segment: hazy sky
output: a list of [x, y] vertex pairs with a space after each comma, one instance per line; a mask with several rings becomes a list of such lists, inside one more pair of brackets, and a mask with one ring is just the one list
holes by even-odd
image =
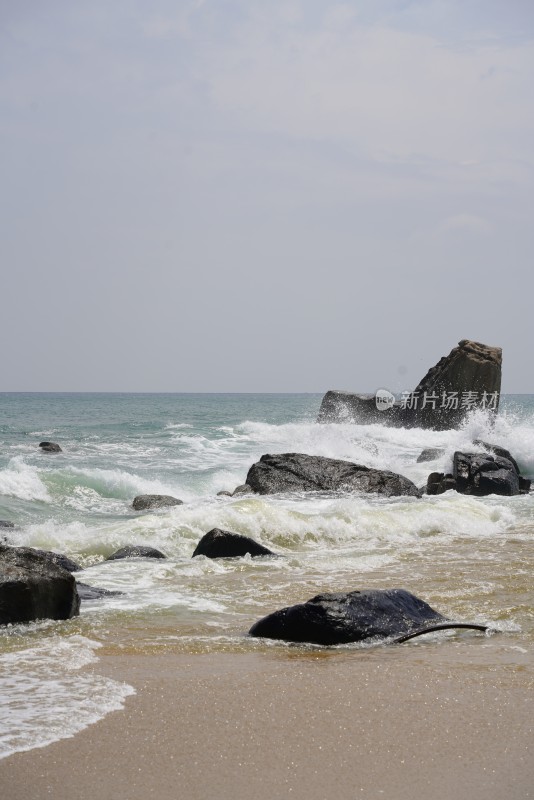
[[465, 337], [504, 347], [503, 391], [534, 392], [532, 357], [534, 214], [534, 3], [530, 0], [356, 0], [338, 3], [325, 0], [0, 0], [0, 74], [2, 321], [3, 339], [0, 390], [145, 391], [325, 391], [330, 388], [403, 390], [413, 388], [429, 367]]

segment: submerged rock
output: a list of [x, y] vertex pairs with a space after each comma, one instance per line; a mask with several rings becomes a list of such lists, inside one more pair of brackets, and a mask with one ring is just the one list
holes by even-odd
[[79, 597], [82, 602], [87, 601], [101, 599], [105, 597], [123, 595], [123, 592], [115, 590], [109, 590], [98, 587], [94, 587], [78, 581], [76, 584]]
[[248, 537], [243, 535], [220, 529], [214, 528], [202, 537], [194, 551], [192, 557], [203, 555], [213, 559], [219, 558], [242, 557], [249, 554], [253, 557], [269, 555], [275, 555], [272, 551]]
[[296, 491], [324, 491], [376, 493], [387, 496], [396, 496], [405, 495], [419, 497], [419, 489], [408, 479], [390, 471], [374, 469], [341, 460], [296, 453], [265, 455], [249, 469], [246, 482], [258, 494], [267, 494]]
[[80, 602], [74, 577], [68, 572], [34, 549], [22, 547], [11, 547], [0, 544], [0, 624], [21, 623], [41, 619], [50, 619], [63, 620], [71, 618], [79, 613]]
[[14, 529], [15, 528], [15, 524], [13, 522], [5, 520], [0, 520], [0, 528]]
[[445, 451], [443, 448], [427, 448], [422, 451], [416, 460], [418, 463], [435, 460], [443, 455]]
[[59, 444], [52, 442], [44, 441], [39, 444], [39, 446], [43, 452], [54, 453], [58, 453], [63, 452]]
[[246, 483], [240, 485], [233, 491], [231, 496], [233, 497], [253, 494], [255, 493], [252, 487]]
[[145, 510], [170, 506], [182, 505], [184, 502], [172, 496], [162, 495], [139, 495], [134, 498], [132, 505], [135, 510]]
[[305, 642], [323, 645], [335, 645], [361, 641], [369, 638], [401, 636], [438, 623], [445, 623], [447, 619], [420, 599], [403, 589], [370, 590], [318, 595], [305, 603], [278, 610], [255, 623], [249, 631], [251, 636], [297, 642]]
[[457, 428], [472, 408], [483, 408], [494, 413], [498, 411], [501, 383], [502, 349], [464, 339], [446, 356], [430, 369], [414, 390], [406, 393], [405, 400], [377, 408], [376, 395], [330, 390], [323, 396], [317, 422], [356, 422], [365, 424], [374, 423], [407, 427], [421, 427], [439, 430]]
[[154, 548], [147, 546], [126, 546], [121, 548], [105, 559], [106, 561], [133, 558], [166, 559], [166, 557], [162, 552]]

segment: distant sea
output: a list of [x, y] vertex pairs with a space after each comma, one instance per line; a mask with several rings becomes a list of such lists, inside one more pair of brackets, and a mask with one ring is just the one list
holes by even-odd
[[[532, 576], [534, 549], [534, 496], [471, 498], [451, 492], [435, 497], [390, 499], [360, 495], [311, 495], [220, 497], [216, 493], [244, 483], [249, 466], [265, 453], [298, 452], [334, 457], [401, 473], [422, 486], [431, 471], [449, 471], [455, 449], [473, 449], [472, 440], [481, 439], [510, 449], [525, 477], [534, 478], [534, 395], [504, 395], [495, 424], [479, 410], [471, 415], [461, 430], [440, 432], [353, 424], [316, 424], [321, 394], [70, 394], [0, 393], [0, 519], [11, 520], [18, 527], [0, 532], [11, 543], [63, 552], [86, 568], [77, 576], [84, 582], [123, 594], [82, 604], [80, 617], [61, 623], [48, 621], [0, 628], [0, 758], [72, 735], [121, 705], [134, 688], [98, 674], [98, 659], [103, 653], [242, 652], [288, 647], [246, 638], [251, 623], [278, 607], [306, 600], [319, 592], [374, 587], [406, 587], [449, 617], [490, 624], [492, 634], [439, 633], [409, 643], [429, 659], [448, 648], [458, 656], [486, 666], [503, 661], [519, 671], [532, 662], [534, 639], [534, 592]], [[191, 560], [191, 555], [200, 537], [214, 526], [246, 534], [286, 557], [279, 559]], [[185, 502], [182, 506], [137, 514], [130, 506], [135, 495], [145, 493], [171, 494]], [[166, 553], [167, 560], [104, 561], [115, 549], [130, 544], [150, 545]], [[443, 447], [443, 455], [432, 462], [416, 463], [420, 451], [429, 447]], [[45, 439], [60, 443], [62, 454], [43, 454], [37, 445]], [[362, 654], [366, 648], [351, 646], [339, 649]]]

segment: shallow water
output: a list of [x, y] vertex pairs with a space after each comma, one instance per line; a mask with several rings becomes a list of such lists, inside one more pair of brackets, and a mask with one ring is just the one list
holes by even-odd
[[[316, 425], [319, 395], [70, 395], [0, 394], [0, 518], [15, 521], [17, 530], [5, 531], [10, 543], [58, 550], [86, 567], [77, 577], [85, 583], [121, 591], [123, 595], [83, 603], [80, 617], [64, 623], [48, 622], [5, 628], [0, 635], [0, 678], [2, 682], [0, 755], [45, 744], [78, 731], [120, 705], [132, 688], [100, 676], [86, 665], [97, 664], [100, 653], [256, 651], [274, 653], [305, 653], [308, 648], [251, 640], [245, 635], [254, 621], [278, 607], [306, 600], [319, 592], [374, 587], [406, 587], [451, 618], [489, 624], [490, 634], [438, 633], [398, 647], [418, 648], [422, 658], [449, 656], [480, 664], [505, 663], [518, 670], [531, 668], [534, 639], [534, 599], [531, 576], [534, 551], [534, 496], [470, 498], [451, 492], [437, 497], [384, 499], [370, 496], [310, 494], [269, 497], [216, 497], [216, 492], [242, 483], [251, 464], [266, 452], [302, 452], [339, 458], [399, 472], [422, 486], [431, 470], [448, 470], [455, 449], [472, 449], [471, 440], [480, 438], [511, 449], [524, 476], [534, 478], [534, 396], [506, 397], [494, 426], [480, 413], [472, 415], [462, 430], [440, 432], [342, 424]], [[210, 561], [190, 557], [201, 535], [216, 526], [249, 535], [285, 557]], [[127, 544], [146, 544], [164, 551], [167, 561], [102, 561], [107, 555]], [[130, 506], [134, 495], [149, 492], [171, 494], [185, 501], [183, 506], [136, 514]], [[425, 447], [444, 447], [443, 457], [417, 465], [417, 455]], [[61, 443], [63, 454], [41, 454], [37, 444], [45, 438]], [[363, 650], [354, 646], [335, 650], [350, 653]]]

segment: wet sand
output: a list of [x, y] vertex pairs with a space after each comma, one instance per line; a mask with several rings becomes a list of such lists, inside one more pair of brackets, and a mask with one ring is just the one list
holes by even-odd
[[72, 738], [0, 760], [0, 787], [6, 800], [76, 799], [123, 800], [180, 800], [268, 800], [291, 797], [300, 800], [354, 800], [358, 798], [381, 798], [389, 800], [517, 800], [534, 797], [534, 697], [531, 669], [508, 664], [458, 663], [448, 645], [435, 645], [435, 658], [415, 647], [381, 648], [365, 653], [296, 653], [106, 655], [94, 670], [134, 685], [138, 694], [126, 700], [126, 706]]

